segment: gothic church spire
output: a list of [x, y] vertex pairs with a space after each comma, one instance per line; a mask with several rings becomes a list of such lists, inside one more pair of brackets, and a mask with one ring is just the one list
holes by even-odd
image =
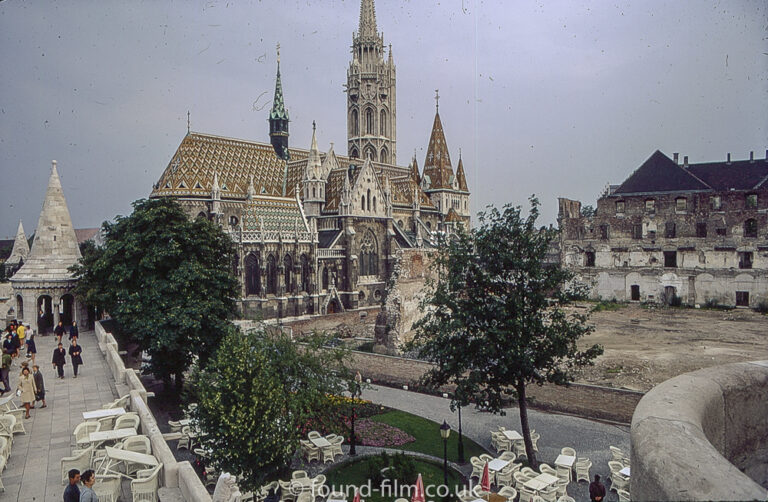
[[280, 65], [280, 46], [278, 43], [277, 48], [277, 70], [273, 105], [269, 117], [271, 142], [276, 152], [277, 156], [285, 160], [289, 159], [288, 143], [289, 131], [289, 117], [285, 105], [281, 80]]
[[377, 29], [374, 0], [362, 0], [360, 10], [359, 32], [360, 38], [375, 38], [378, 34]]

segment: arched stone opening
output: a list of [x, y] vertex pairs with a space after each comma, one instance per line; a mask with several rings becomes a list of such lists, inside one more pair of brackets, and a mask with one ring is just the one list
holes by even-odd
[[37, 318], [37, 332], [41, 334], [46, 333], [51, 331], [53, 327], [53, 312], [52, 297], [48, 295], [40, 295], [37, 300], [37, 307], [38, 311]]
[[20, 320], [24, 319], [24, 310], [23, 299], [21, 295], [16, 295], [16, 317]]
[[63, 322], [64, 326], [71, 326], [76, 319], [74, 317], [74, 297], [70, 294], [66, 294], [61, 297], [59, 304], [59, 320]]

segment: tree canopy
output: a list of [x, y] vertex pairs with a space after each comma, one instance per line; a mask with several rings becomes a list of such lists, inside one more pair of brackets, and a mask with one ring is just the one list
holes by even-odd
[[101, 307], [111, 315], [151, 358], [149, 370], [167, 383], [174, 374], [178, 386], [184, 372], [197, 356], [204, 363], [219, 344], [223, 327], [235, 312], [235, 302], [239, 294], [239, 285], [232, 273], [234, 250], [231, 239], [215, 224], [203, 218], [190, 220], [178, 204], [170, 198], [136, 200], [131, 216], [117, 216], [116, 221], [103, 223], [104, 244], [100, 248], [90, 243], [83, 247], [83, 258], [71, 269], [78, 280], [75, 292], [86, 304]]
[[299, 445], [299, 430], [324, 406], [328, 405], [328, 395], [341, 395], [348, 387], [353, 378], [343, 362], [348, 359], [346, 349], [327, 347], [327, 337], [316, 335], [303, 339], [301, 344], [292, 341], [287, 335], [254, 330], [244, 334], [232, 328], [206, 367], [195, 370], [191, 377], [189, 400], [198, 403], [192, 410], [192, 416], [200, 430], [205, 433], [203, 441], [212, 448], [210, 460], [217, 468], [243, 477], [240, 487], [246, 490], [254, 490], [267, 475], [288, 465], [291, 457]]
[[426, 378], [433, 385], [456, 384], [460, 395], [469, 393], [491, 411], [502, 413], [506, 397], [517, 397], [528, 459], [536, 466], [527, 417], [526, 385], [547, 383], [565, 385], [574, 379], [573, 370], [577, 367], [590, 364], [603, 350], [596, 345], [580, 351], [576, 341], [593, 330], [583, 314], [568, 314], [562, 307], [569, 300], [563, 288], [572, 275], [556, 263], [548, 263], [547, 256], [551, 244], [557, 237], [557, 229], [536, 227], [539, 202], [531, 197], [529, 214], [524, 216], [520, 207], [505, 205], [501, 211], [493, 207], [479, 215], [479, 226], [469, 232], [459, 231], [439, 247], [433, 263], [437, 275], [423, 304], [425, 315], [417, 324], [413, 345], [422, 357], [436, 363]]

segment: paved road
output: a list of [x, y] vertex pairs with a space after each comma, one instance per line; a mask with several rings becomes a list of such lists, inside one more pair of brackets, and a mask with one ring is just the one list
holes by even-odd
[[[71, 453], [70, 443], [75, 426], [83, 421], [82, 412], [100, 408], [104, 404], [114, 400], [116, 395], [115, 385], [103, 356], [99, 350], [94, 332], [80, 332], [80, 341], [83, 348], [82, 356], [84, 365], [79, 368], [79, 377], [73, 380], [71, 361], [68, 355], [64, 381], [56, 378], [56, 373], [51, 364], [51, 358], [55, 344], [53, 336], [35, 337], [38, 353], [36, 359], [43, 373], [46, 392], [47, 409], [37, 408], [31, 411], [31, 418], [23, 421], [27, 434], [15, 434], [8, 466], [1, 476], [6, 491], [0, 494], [0, 500], [34, 502], [43, 501], [58, 502], [62, 500], [64, 487], [61, 483], [60, 459]], [[15, 390], [20, 369], [20, 361], [15, 361], [11, 373], [11, 385]]]
[[[579, 457], [588, 457], [593, 463], [590, 475], [599, 474], [605, 480], [610, 473], [607, 463], [611, 457], [608, 445], [614, 445], [629, 453], [629, 427], [594, 421], [576, 417], [529, 410], [529, 426], [540, 433], [538, 460], [552, 465], [563, 446], [573, 447]], [[363, 391], [362, 397], [373, 402], [412, 413], [440, 423], [445, 419], [454, 431], [458, 430], [457, 414], [451, 412], [448, 399], [380, 386], [373, 385]], [[506, 416], [495, 415], [470, 408], [462, 410], [462, 427], [463, 433], [492, 452], [490, 444], [490, 431], [502, 426], [521, 431], [518, 407], [512, 407], [505, 410]], [[581, 484], [571, 483], [567, 493], [578, 501], [589, 501], [588, 484], [582, 480]], [[610, 501], [618, 500], [616, 493], [611, 491], [605, 500]], [[597, 403], [608, 407], [611, 403]]]

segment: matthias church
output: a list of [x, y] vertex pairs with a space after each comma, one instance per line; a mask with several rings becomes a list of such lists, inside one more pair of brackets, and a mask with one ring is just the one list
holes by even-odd
[[247, 318], [277, 318], [330, 313], [380, 304], [400, 250], [432, 248], [440, 235], [450, 234], [458, 225], [470, 226], [469, 193], [461, 157], [454, 170], [439, 113], [437, 108], [422, 171], [414, 155], [407, 167], [397, 164], [396, 68], [391, 45], [385, 48], [383, 36], [377, 29], [374, 0], [361, 0], [359, 28], [353, 36], [352, 57], [347, 70], [347, 155], [319, 149], [314, 129], [309, 149], [290, 146], [289, 117], [282, 88], [279, 54], [273, 103], [269, 116], [269, 142], [237, 139], [190, 131], [185, 135], [150, 196], [176, 198], [190, 217], [207, 217], [221, 226], [231, 237], [238, 251], [234, 270], [241, 283], [240, 313]]

